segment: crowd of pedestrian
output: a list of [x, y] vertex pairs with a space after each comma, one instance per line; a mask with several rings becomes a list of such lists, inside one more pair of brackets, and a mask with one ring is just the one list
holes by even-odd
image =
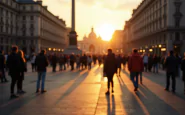
[[[11, 77], [11, 86], [10, 94], [11, 92], [10, 98], [16, 98], [25, 93], [27, 93], [23, 89], [24, 73], [27, 72], [27, 61], [30, 61], [32, 68], [32, 72], [37, 72], [38, 74], [36, 86], [36, 93], [46, 93], [45, 86], [45, 82], [47, 71], [47, 66], [52, 66], [52, 71], [54, 72], [58, 71], [56, 69], [57, 65], [59, 65], [59, 71], [65, 71], [70, 66], [71, 71], [75, 70], [82, 70], [86, 69], [90, 70], [93, 63], [95, 66], [98, 63], [100, 67], [104, 63], [103, 70], [103, 75], [108, 78], [107, 87], [108, 89], [106, 93], [108, 96], [110, 93], [110, 85], [112, 89], [112, 93], [114, 93], [114, 86], [113, 77], [115, 73], [119, 77], [121, 77], [121, 73], [122, 69], [126, 72], [126, 65], [128, 65], [128, 69], [130, 73], [130, 78], [133, 83], [134, 87], [134, 91], [137, 91], [139, 86], [138, 82], [140, 76], [140, 84], [143, 84], [142, 77], [142, 72], [148, 72], [159, 73], [159, 66], [166, 71], [166, 86], [165, 90], [169, 92], [170, 84], [170, 78], [172, 81], [172, 92], [176, 93], [175, 92], [176, 88], [176, 78], [177, 76], [181, 77], [181, 70], [182, 72], [182, 79], [184, 83], [184, 94], [185, 92], [185, 53], [183, 58], [176, 54], [175, 56], [173, 51], [169, 52], [168, 56], [164, 56], [160, 57], [155, 54], [154, 55], [145, 53], [144, 55], [140, 55], [137, 49], [134, 49], [131, 55], [115, 55], [110, 48], [107, 55], [81, 55], [69, 54], [71, 55], [57, 54], [55, 53], [47, 55], [45, 50], [43, 50], [38, 54], [33, 53], [28, 60], [25, 56], [23, 51], [19, 50], [17, 46], [13, 46], [11, 53], [7, 56], [4, 55], [3, 51], [0, 51], [0, 73], [1, 83], [8, 82], [6, 76], [5, 71], [5, 67]], [[17, 85], [17, 95], [14, 91], [15, 85]]]
[[104, 71], [104, 77], [105, 75], [108, 79], [108, 90], [106, 93], [106, 94], [110, 94], [110, 83], [112, 87], [112, 92], [114, 92], [113, 87], [114, 87], [113, 78], [114, 74], [118, 73], [117, 74], [119, 77], [122, 66], [120, 65], [123, 64], [123, 70], [125, 70], [125, 66], [127, 62], [128, 64], [128, 69], [130, 73], [130, 78], [133, 83], [134, 87], [134, 91], [137, 91], [139, 86], [138, 84], [139, 80], [139, 76], [140, 78], [140, 84], [143, 84], [142, 77], [142, 73], [145, 72], [149, 72], [158, 73], [159, 71], [159, 67], [166, 71], [166, 86], [165, 90], [168, 91], [169, 91], [170, 83], [170, 78], [172, 81], [172, 92], [175, 93], [176, 87], [176, 77], [181, 77], [181, 72], [183, 73], [182, 75], [182, 79], [184, 83], [184, 95], [185, 93], [185, 54], [184, 52], [184, 56], [182, 59], [178, 54], [174, 54], [173, 50], [172, 52], [171, 50], [168, 55], [160, 57], [155, 54], [154, 55], [145, 53], [144, 55], [139, 54], [137, 49], [134, 49], [131, 55], [127, 56], [123, 55], [125, 56], [117, 55], [117, 56], [113, 53], [111, 49], [110, 50], [109, 48], [107, 57], [105, 59], [103, 73]]

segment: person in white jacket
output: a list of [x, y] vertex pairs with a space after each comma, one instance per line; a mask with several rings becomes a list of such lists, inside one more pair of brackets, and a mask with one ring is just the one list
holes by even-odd
[[143, 59], [144, 67], [144, 71], [147, 72], [148, 66], [148, 55], [146, 54], [144, 54]]
[[36, 63], [35, 65], [36, 55], [34, 53], [31, 58], [32, 71], [32, 72], [36, 71]]

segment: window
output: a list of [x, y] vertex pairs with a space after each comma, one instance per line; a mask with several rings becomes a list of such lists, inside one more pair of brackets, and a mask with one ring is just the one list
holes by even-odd
[[7, 37], [6, 42], [7, 45], [9, 42]]
[[3, 38], [0, 39], [2, 44], [3, 44]]
[[6, 27], [6, 31], [8, 34], [9, 30], [9, 29], [7, 25]]
[[26, 16], [23, 16], [23, 20], [26, 20]]
[[34, 42], [35, 41], [31, 40], [31, 44], [34, 44]]
[[179, 27], [180, 25], [180, 19], [178, 18], [176, 18], [175, 23], [175, 27]]
[[22, 34], [23, 32], [23, 36], [26, 36], [26, 30], [23, 30]]
[[32, 30], [30, 35], [33, 36], [34, 36], [34, 32]]
[[31, 23], [30, 28], [33, 29], [34, 27], [33, 23], [32, 25]]
[[27, 7], [23, 6], [23, 10], [26, 10], [26, 8]]
[[26, 28], [26, 24], [23, 24], [22, 27], [24, 30]]
[[34, 9], [34, 7], [32, 6], [30, 8], [32, 12]]
[[32, 16], [31, 15], [30, 20], [34, 20], [34, 16]]
[[3, 32], [3, 26], [0, 26], [0, 32]]
[[175, 34], [175, 41], [180, 41], [180, 34], [181, 33], [177, 32]]

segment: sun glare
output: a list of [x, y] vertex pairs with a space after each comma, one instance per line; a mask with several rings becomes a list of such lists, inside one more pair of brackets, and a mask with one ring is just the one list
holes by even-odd
[[98, 29], [97, 27], [97, 33], [101, 36], [103, 40], [108, 41], [110, 41], [112, 37], [112, 35], [115, 30], [113, 26], [109, 24], [103, 24], [105, 25], [101, 25]]

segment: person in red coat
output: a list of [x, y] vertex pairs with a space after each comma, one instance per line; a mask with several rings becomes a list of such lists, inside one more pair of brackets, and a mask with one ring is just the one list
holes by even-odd
[[139, 54], [137, 49], [134, 49], [132, 54], [129, 59], [128, 64], [128, 68], [130, 72], [131, 76], [131, 79], [133, 83], [135, 88], [134, 91], [137, 91], [138, 87], [138, 77], [139, 73], [143, 71], [144, 69], [143, 59], [142, 58]]

